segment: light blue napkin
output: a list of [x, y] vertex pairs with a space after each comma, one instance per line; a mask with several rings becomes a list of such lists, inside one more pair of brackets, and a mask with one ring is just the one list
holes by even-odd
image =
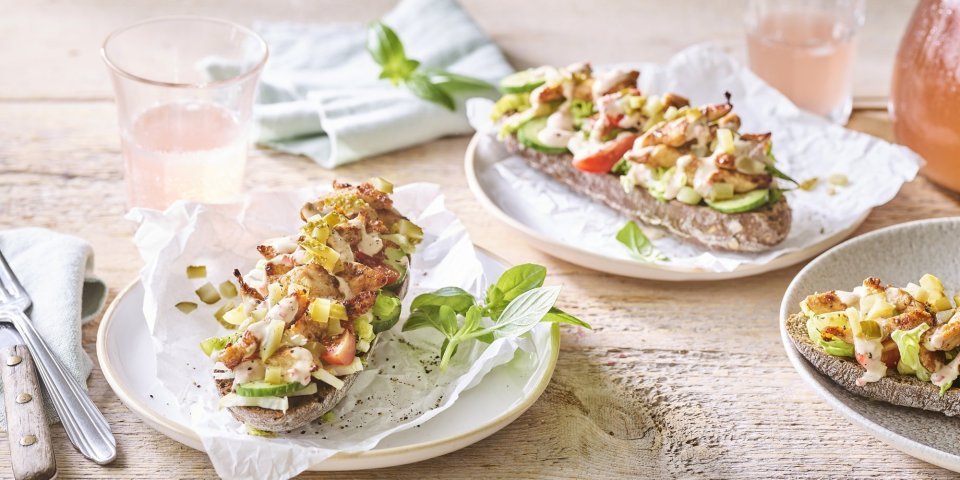
[[[472, 132], [463, 109], [464, 98], [458, 98], [458, 111], [451, 112], [438, 105], [424, 101], [378, 77], [380, 70], [366, 50], [366, 25], [352, 24], [328, 25], [309, 25], [289, 23], [261, 23], [253, 26], [269, 44], [270, 58], [262, 77], [255, 114], [259, 127], [258, 143], [284, 152], [306, 155], [322, 166], [331, 168], [382, 153], [403, 148], [445, 136]], [[495, 44], [453, 0], [404, 0], [381, 20], [397, 32], [409, 57], [421, 61], [423, 66], [439, 68], [493, 82], [514, 71]], [[206, 66], [215, 78], [219, 67], [222, 74], [228, 73], [228, 66], [211, 64]]]
[[[69, 373], [76, 378], [85, 386], [93, 363], [81, 347], [81, 324], [93, 319], [103, 307], [107, 294], [107, 286], [93, 275], [93, 250], [87, 242], [79, 238], [40, 228], [23, 228], [11, 230], [0, 231], [0, 250], [34, 302], [29, 315], [39, 333]], [[44, 395], [48, 418], [55, 422], [56, 418], [51, 401]], [[0, 428], [6, 429], [5, 415], [0, 401]]]

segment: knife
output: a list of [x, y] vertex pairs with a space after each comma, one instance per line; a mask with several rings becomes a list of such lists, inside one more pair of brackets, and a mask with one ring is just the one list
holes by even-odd
[[15, 480], [45, 480], [53, 478], [58, 473], [52, 446], [52, 439], [44, 410], [40, 387], [32, 358], [21, 336], [13, 326], [3, 321], [0, 325], [0, 379], [3, 385], [3, 393], [7, 424], [7, 432], [13, 472]]

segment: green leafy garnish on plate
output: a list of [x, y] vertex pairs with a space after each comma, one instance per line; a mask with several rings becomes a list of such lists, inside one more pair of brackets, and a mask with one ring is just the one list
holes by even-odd
[[492, 90], [494, 86], [483, 80], [438, 69], [423, 68], [419, 61], [408, 58], [403, 45], [395, 31], [381, 22], [373, 22], [368, 26], [367, 49], [374, 61], [382, 67], [379, 78], [388, 80], [395, 86], [403, 85], [419, 98], [438, 104], [452, 111], [456, 110], [456, 104], [453, 97], [453, 93]]
[[545, 267], [533, 264], [516, 265], [505, 271], [497, 281], [489, 287], [481, 304], [471, 293], [456, 287], [448, 287], [417, 296], [411, 304], [411, 314], [403, 327], [403, 331], [431, 328], [443, 334], [445, 339], [441, 347], [441, 369], [445, 368], [461, 343], [474, 339], [490, 343], [496, 338], [517, 337], [528, 332], [541, 322], [565, 323], [591, 329], [587, 323], [553, 306], [560, 293], [560, 287], [543, 287], [546, 274]]
[[639, 227], [634, 221], [629, 221], [616, 233], [616, 239], [628, 248], [633, 256], [639, 260], [647, 262], [664, 261], [669, 261], [668, 257], [654, 247], [652, 243]]

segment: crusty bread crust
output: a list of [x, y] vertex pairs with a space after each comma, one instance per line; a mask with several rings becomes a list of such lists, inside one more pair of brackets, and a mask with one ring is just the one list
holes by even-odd
[[582, 172], [572, 165], [572, 156], [568, 154], [548, 154], [527, 148], [518, 142], [515, 136], [510, 136], [503, 141], [509, 151], [522, 157], [532, 166], [559, 181], [574, 191], [599, 201], [623, 214], [647, 224], [663, 227], [677, 237], [700, 244], [711, 249], [745, 252], [764, 251], [781, 242], [789, 234], [792, 216], [787, 200], [783, 198], [774, 205], [746, 213], [726, 214], [705, 206], [693, 206], [677, 201], [661, 202], [640, 187], [627, 192], [622, 188], [617, 175]]
[[[236, 420], [257, 429], [272, 432], [286, 432], [303, 426], [319, 418], [341, 401], [360, 373], [356, 373], [341, 378], [344, 382], [344, 387], [338, 390], [324, 383], [316, 381], [318, 392], [312, 395], [289, 397], [289, 409], [285, 412], [257, 407], [230, 407], [229, 410]], [[216, 380], [216, 385], [222, 397], [232, 392], [233, 380], [228, 379]]]
[[941, 412], [949, 416], [960, 415], [960, 389], [952, 388], [940, 396], [938, 387], [929, 382], [924, 382], [912, 376], [900, 375], [894, 370], [888, 372], [887, 376], [876, 382], [868, 383], [862, 387], [856, 385], [856, 379], [863, 375], [864, 369], [856, 361], [850, 358], [833, 356], [825, 352], [811, 341], [806, 330], [806, 317], [799, 313], [791, 315], [785, 322], [788, 334], [799, 352], [818, 370], [852, 393], [865, 397], [903, 406]]

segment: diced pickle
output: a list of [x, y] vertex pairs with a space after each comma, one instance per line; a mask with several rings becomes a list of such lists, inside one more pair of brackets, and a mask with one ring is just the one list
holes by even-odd
[[209, 281], [195, 291], [198, 296], [200, 300], [207, 304], [214, 304], [220, 301], [221, 297], [216, 288], [215, 288]]
[[178, 310], [185, 314], [188, 314], [194, 311], [198, 306], [195, 302], [180, 302], [175, 305]]
[[228, 312], [234, 309], [237, 306], [232, 302], [228, 302], [220, 307], [214, 314], [215, 319], [224, 327], [228, 329], [234, 329], [238, 326], [229, 322], [224, 319], [224, 315]]
[[384, 193], [389, 194], [393, 193], [394, 187], [392, 183], [386, 180], [381, 177], [372, 177], [369, 181], [376, 189]]
[[227, 280], [219, 285], [219, 292], [223, 298], [233, 298], [237, 296], [238, 292], [237, 288], [231, 281]]
[[863, 336], [868, 339], [879, 339], [882, 335], [881, 330], [879, 325], [876, 321], [872, 320], [864, 320], [859, 323]]
[[201, 265], [197, 266], [191, 265], [186, 268], [186, 274], [188, 278], [192, 279], [205, 278], [207, 274], [205, 266]]

